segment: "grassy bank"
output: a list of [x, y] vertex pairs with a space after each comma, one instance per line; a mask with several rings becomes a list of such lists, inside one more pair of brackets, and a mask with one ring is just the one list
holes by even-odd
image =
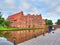
[[13, 31], [20, 30], [33, 30], [40, 29], [44, 29], [42, 28], [0, 28], [0, 31], [11, 31], [15, 30]]

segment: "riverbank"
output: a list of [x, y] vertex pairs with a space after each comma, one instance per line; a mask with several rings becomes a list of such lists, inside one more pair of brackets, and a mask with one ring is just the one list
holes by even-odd
[[0, 31], [14, 31], [19, 30], [17, 31], [22, 30], [33, 30], [40, 29], [44, 29], [42, 28], [2, 28], [4, 27], [0, 28]]

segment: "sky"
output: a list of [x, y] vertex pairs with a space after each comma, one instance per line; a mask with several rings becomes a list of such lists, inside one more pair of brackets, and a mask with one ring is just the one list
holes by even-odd
[[33, 14], [42, 14], [43, 19], [49, 19], [53, 21], [54, 24], [57, 20], [58, 19], [60, 19], [60, 0], [0, 0], [0, 12], [2, 12], [3, 17], [6, 18], [10, 15], [11, 15], [18, 12], [23, 11], [25, 15], [26, 14], [30, 14], [28, 13]]

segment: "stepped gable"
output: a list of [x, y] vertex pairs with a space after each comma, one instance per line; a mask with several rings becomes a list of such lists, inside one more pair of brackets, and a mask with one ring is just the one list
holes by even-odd
[[[40, 27], [41, 25], [39, 24], [41, 24], [45, 21], [42, 21], [42, 17], [41, 14], [30, 14], [24, 15], [22, 10], [21, 12], [14, 14], [8, 17], [7, 20], [9, 20], [13, 23], [11, 23], [11, 27], [14, 27], [25, 28], [31, 27], [32, 29], [33, 25], [35, 25], [35, 27]], [[30, 23], [30, 27], [29, 25]], [[34, 24], [33, 24], [33, 23], [34, 23]]]
[[23, 15], [24, 15], [22, 10], [21, 12], [19, 12], [15, 14], [8, 16], [7, 20], [8, 19], [13, 19], [11, 18], [16, 19], [20, 16]]
[[33, 14], [28, 14], [24, 16], [24, 20], [26, 20], [30, 18], [30, 19], [34, 19], [37, 18], [42, 20], [42, 18], [41, 14], [37, 15]]
[[35, 15], [39, 18], [37, 19], [42, 19], [42, 17], [40, 13], [39, 15]]

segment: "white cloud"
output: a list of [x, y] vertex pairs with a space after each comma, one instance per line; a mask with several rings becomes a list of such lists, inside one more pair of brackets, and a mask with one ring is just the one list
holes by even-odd
[[4, 0], [4, 4], [2, 4], [0, 5], [0, 9], [3, 11], [9, 11], [7, 10], [13, 11], [11, 10], [16, 10], [16, 8], [15, 1], [13, 0]]
[[23, 2], [22, 7], [22, 8], [29, 9], [30, 7], [29, 3], [25, 2]]
[[40, 12], [39, 8], [35, 7], [30, 10], [32, 11], [28, 13], [32, 14], [40, 14]]
[[60, 13], [60, 6], [57, 6], [55, 9], [56, 14], [57, 13]]
[[53, 12], [47, 12], [45, 16], [44, 14], [44, 17], [51, 19], [57, 16], [57, 14]]
[[5, 4], [8, 8], [9, 5], [10, 8], [14, 8], [15, 6], [15, 1], [13, 0], [5, 0]]
[[[60, 14], [57, 13], [60, 13], [60, 7], [59, 3], [60, 5], [60, 0], [39, 0], [39, 2], [45, 3], [43, 4], [47, 6], [46, 10], [48, 11], [44, 13], [46, 14], [44, 15], [43, 16], [43, 17], [49, 19], [53, 20], [54, 23], [58, 18], [58, 17]], [[48, 7], [50, 9], [47, 9]]]
[[33, 2], [37, 0], [31, 0]]
[[0, 11], [11, 11], [16, 9], [16, 6], [12, 5], [1, 5], [0, 9], [2, 10]]
[[48, 7], [53, 8], [57, 6], [60, 2], [59, 0], [39, 0], [39, 2], [41, 2], [48, 6]]
[[54, 24], [56, 24], [54, 23], [58, 20], [56, 19], [59, 19], [57, 15], [59, 15], [57, 13], [53, 12], [47, 12], [44, 16], [43, 14], [43, 18], [46, 19], [52, 20]]
[[23, 1], [19, 7], [22, 11], [26, 11], [26, 10], [30, 9], [31, 6], [30, 5], [28, 2]]
[[[14, 10], [19, 9], [19, 11], [24, 11], [24, 13], [28, 14], [29, 12], [30, 14], [40, 14], [41, 12], [40, 11], [42, 11], [42, 14], [46, 14], [44, 15], [44, 18], [52, 19], [52, 20], [56, 20], [58, 18], [58, 13], [60, 13], [60, 5], [57, 4], [60, 4], [60, 0], [17, 0], [17, 2], [15, 0], [4, 0], [5, 1], [5, 4], [0, 4], [0, 10], [2, 8], [2, 10], [7, 11], [8, 9], [9, 11], [16, 12]], [[18, 1], [20, 2], [19, 4]], [[39, 2], [40, 2], [40, 5]], [[32, 5], [32, 4], [34, 4]], [[40, 7], [40, 6], [42, 6]], [[16, 5], [15, 4], [16, 4]], [[17, 4], [18, 4], [18, 5]], [[42, 4], [42, 5], [41, 5]], [[17, 5], [17, 6], [16, 5]], [[60, 15], [60, 14], [59, 15]], [[5, 16], [4, 17], [5, 17]]]
[[5, 0], [6, 3], [10, 4], [14, 4], [14, 0]]
[[42, 3], [48, 4], [50, 0], [38, 0], [40, 2], [44, 2]]

